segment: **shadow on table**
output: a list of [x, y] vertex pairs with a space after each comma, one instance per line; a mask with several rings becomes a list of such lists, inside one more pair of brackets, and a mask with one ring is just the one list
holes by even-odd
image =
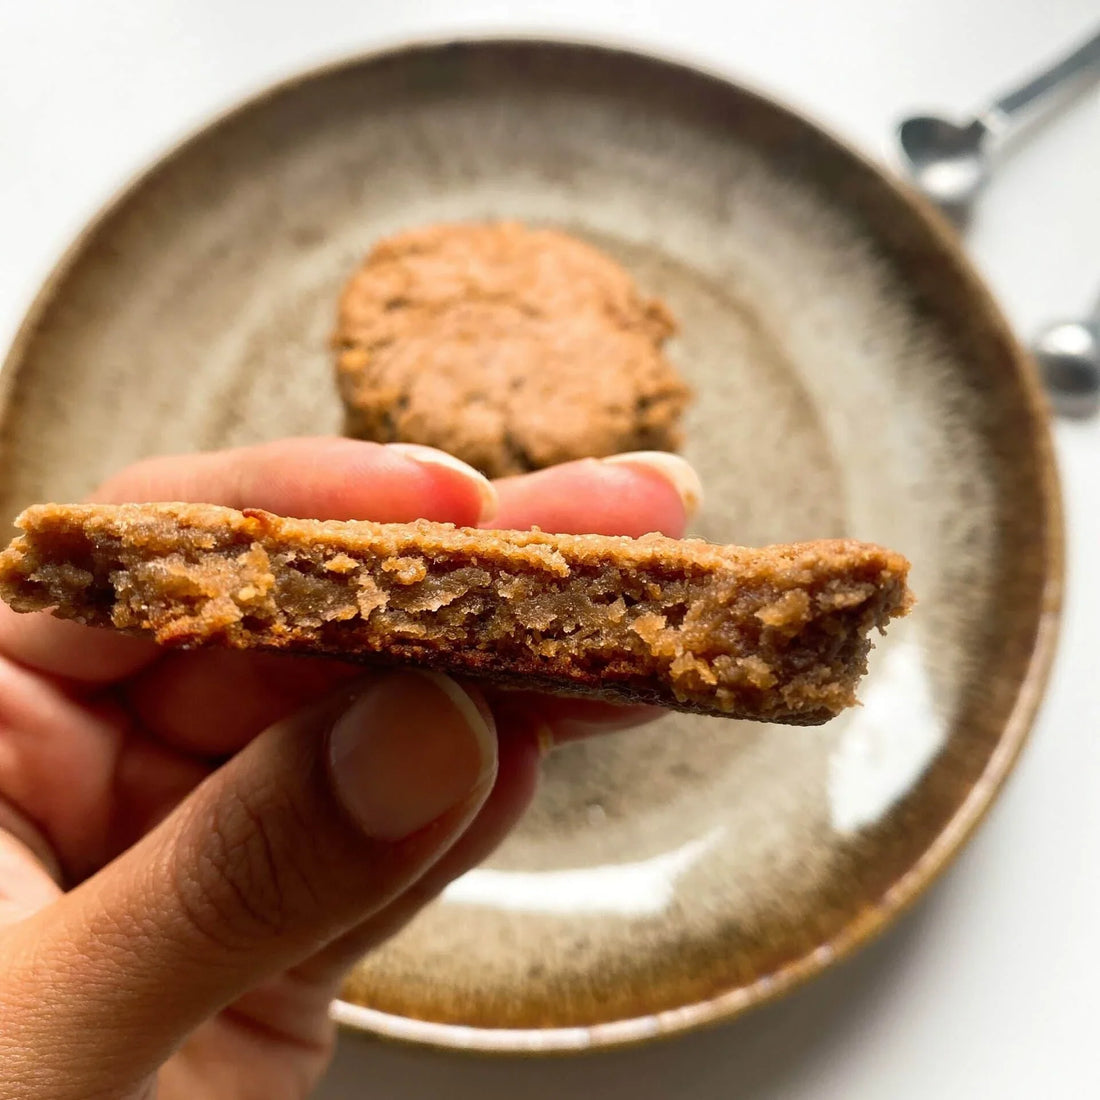
[[922, 953], [916, 949], [936, 902], [935, 892], [886, 935], [843, 965], [784, 998], [729, 1024], [641, 1048], [561, 1058], [483, 1058], [436, 1053], [384, 1043], [351, 1034], [343, 1035], [334, 1064], [317, 1096], [319, 1100], [423, 1100], [445, 1096], [449, 1100], [558, 1100], [561, 1096], [599, 1097], [603, 1100], [666, 1100], [670, 1097], [768, 1100], [788, 1095], [799, 1082], [812, 1083], [816, 1070], [847, 1037], [874, 1017], [909, 963]]

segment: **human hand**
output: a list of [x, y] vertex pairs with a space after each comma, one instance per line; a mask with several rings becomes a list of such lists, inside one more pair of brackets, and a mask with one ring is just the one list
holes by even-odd
[[[18, 615], [0, 603], [0, 1097], [24, 1100], [299, 1098], [307, 1095], [328, 1064], [334, 1037], [327, 1010], [346, 970], [362, 953], [391, 935], [452, 879], [489, 854], [520, 816], [535, 787], [540, 745], [644, 720], [647, 710], [471, 687], [432, 673], [375, 670], [324, 660], [223, 650], [163, 651], [148, 642], [37, 615]], [[640, 535], [650, 529], [681, 535], [695, 486], [688, 465], [670, 456], [573, 463], [491, 485], [467, 466], [426, 449], [316, 438], [290, 440], [228, 452], [148, 460], [121, 473], [95, 493], [96, 501], [201, 501], [317, 518], [430, 519], [467, 524]]]

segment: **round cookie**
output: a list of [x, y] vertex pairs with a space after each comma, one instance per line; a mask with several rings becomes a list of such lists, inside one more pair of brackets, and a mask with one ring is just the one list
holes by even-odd
[[573, 459], [647, 449], [675, 450], [681, 440], [679, 421], [691, 393], [660, 349], [675, 327], [661, 302], [642, 298], [628, 273], [592, 247], [557, 231], [507, 224], [431, 226], [402, 233], [378, 243], [343, 291], [335, 340], [339, 388], [346, 407], [346, 433], [364, 439], [421, 443], [444, 449], [493, 477], [519, 473]]

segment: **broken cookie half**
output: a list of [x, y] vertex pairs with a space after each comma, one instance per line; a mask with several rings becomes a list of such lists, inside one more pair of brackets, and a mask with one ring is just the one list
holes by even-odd
[[403, 524], [289, 519], [254, 510], [171, 503], [136, 505], [37, 505], [16, 520], [23, 531], [0, 556], [0, 595], [17, 611], [51, 610], [60, 617], [153, 638], [162, 645], [185, 648], [212, 645], [334, 656], [347, 660], [403, 662], [555, 693], [650, 703], [686, 711], [795, 724], [819, 724], [853, 703], [871, 644], [869, 634], [908, 610], [906, 559], [874, 544], [840, 539], [751, 549], [652, 535], [639, 538], [467, 529], [425, 521]]

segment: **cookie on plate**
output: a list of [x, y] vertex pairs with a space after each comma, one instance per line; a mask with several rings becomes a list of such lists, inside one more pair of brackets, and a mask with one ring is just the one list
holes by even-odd
[[675, 450], [681, 443], [680, 419], [691, 393], [661, 349], [676, 326], [663, 304], [641, 296], [632, 278], [616, 263], [591, 246], [558, 231], [503, 223], [438, 225], [404, 232], [377, 243], [342, 293], [336, 334], [337, 374], [349, 435], [384, 442], [415, 442], [444, 449], [493, 477], [521, 473], [573, 459], [637, 450]]

